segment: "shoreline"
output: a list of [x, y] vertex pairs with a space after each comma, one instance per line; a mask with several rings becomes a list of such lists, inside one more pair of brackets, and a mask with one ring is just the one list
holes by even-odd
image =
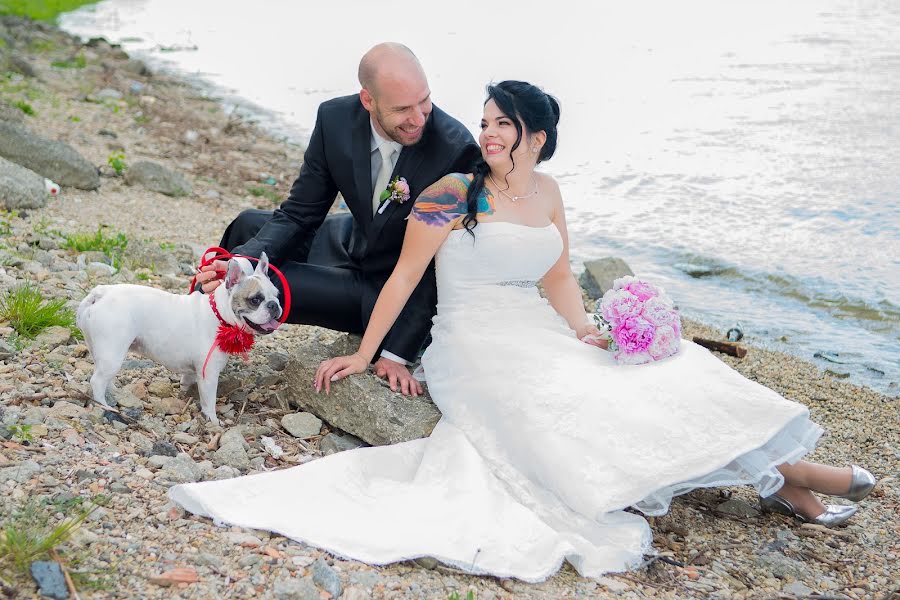
[[[850, 598], [887, 596], [900, 573], [888, 548], [898, 532], [893, 511], [900, 495], [896, 479], [898, 435], [896, 400], [875, 390], [824, 375], [815, 364], [797, 357], [751, 346], [745, 359], [716, 355], [748, 377], [810, 407], [815, 419], [829, 431], [813, 458], [839, 464], [860, 461], [883, 480], [842, 537], [818, 532], [808, 537], [797, 524], [781, 517], [729, 515], [722, 506], [731, 500], [756, 505], [750, 489], [699, 490], [677, 500], [668, 516], [651, 518], [656, 547], [688, 567], [654, 565], [626, 576], [611, 575], [600, 582], [580, 579], [569, 566], [540, 585], [470, 576], [442, 567], [430, 569], [407, 562], [378, 568], [333, 558], [313, 548], [261, 532], [217, 529], [205, 520], [185, 516], [164, 497], [171, 482], [242, 474], [315, 460], [329, 425], [303, 443], [284, 432], [278, 420], [285, 412], [278, 399], [283, 357], [297, 351], [307, 340], [329, 335], [318, 328], [291, 326], [262, 341], [248, 364], [232, 361], [219, 384], [226, 425], [244, 427], [245, 459], [230, 465], [216, 453], [215, 439], [166, 369], [137, 362], [118, 377], [145, 412], [143, 430], [125, 427], [84, 406], [92, 364], [82, 344], [69, 337], [51, 346], [26, 345], [0, 361], [0, 419], [4, 426], [31, 422], [39, 450], [0, 448], [0, 470], [34, 459], [39, 468], [31, 477], [4, 488], [17, 507], [33, 496], [53, 498], [64, 492], [87, 497], [106, 492], [113, 498], [74, 546], [94, 555], [87, 561], [94, 567], [115, 569], [117, 586], [94, 593], [80, 589], [81, 597], [170, 597], [173, 591], [148, 578], [186, 564], [201, 580], [181, 589], [187, 597], [270, 595], [281, 580], [314, 580], [316, 571], [341, 580], [344, 598], [444, 598], [473, 588], [477, 598], [601, 597], [627, 591], [641, 597], [800, 595], [802, 588]], [[273, 208], [287, 193], [303, 157], [299, 149], [229, 114], [201, 91], [172, 75], [142, 75], [139, 64], [106, 44], [81, 45], [52, 27], [22, 24], [14, 50], [34, 67], [37, 77], [6, 80], [1, 100], [27, 102], [35, 115], [20, 114], [24, 126], [48, 138], [65, 140], [101, 169], [101, 187], [94, 192], [65, 187], [61, 195], [23, 217], [2, 216], [7, 232], [0, 237], [0, 294], [26, 280], [34, 281], [47, 296], [76, 304], [94, 283], [143, 283], [179, 292], [186, 290], [198, 251], [215, 243], [230, 220], [244, 207]], [[150, 159], [186, 176], [194, 190], [186, 197], [172, 198], [123, 182], [107, 160], [120, 151], [127, 165]], [[128, 241], [118, 271], [75, 267], [79, 253], [63, 248], [66, 235], [95, 232], [102, 223], [108, 235], [124, 234]], [[684, 318], [684, 334], [720, 339], [722, 332]], [[261, 449], [262, 435], [273, 436], [286, 452], [286, 459], [273, 459]], [[59, 68], [51, 63], [84, 56], [83, 67]], [[154, 443], [172, 445], [174, 455], [153, 455]], [[15, 347], [10, 329], [0, 322], [0, 339]], [[22, 589], [34, 589], [31, 581], [21, 579]], [[782, 546], [768, 550], [774, 538]], [[862, 574], [850, 568], [865, 564]], [[760, 552], [772, 560], [758, 562]]]

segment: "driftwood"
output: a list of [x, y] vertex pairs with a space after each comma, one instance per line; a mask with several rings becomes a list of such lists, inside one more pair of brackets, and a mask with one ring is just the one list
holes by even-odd
[[745, 357], [747, 352], [746, 348], [735, 343], [731, 342], [719, 341], [711, 340], [696, 336], [693, 337], [693, 342], [712, 350], [741, 358]]

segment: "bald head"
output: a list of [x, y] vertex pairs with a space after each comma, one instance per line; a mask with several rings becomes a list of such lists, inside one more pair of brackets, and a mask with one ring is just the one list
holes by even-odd
[[427, 87], [427, 81], [423, 70], [417, 58], [409, 48], [402, 44], [391, 42], [386, 42], [377, 45], [370, 49], [362, 58], [359, 65], [358, 76], [361, 87], [369, 91], [373, 96], [377, 96], [379, 90], [385, 83], [390, 84], [397, 81], [422, 83]]

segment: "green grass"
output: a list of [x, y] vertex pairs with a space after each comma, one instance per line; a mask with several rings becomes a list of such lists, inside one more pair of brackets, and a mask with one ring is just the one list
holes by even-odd
[[27, 102], [23, 100], [18, 100], [13, 103], [13, 106], [17, 108], [27, 115], [32, 116], [36, 115], [36, 112], [32, 106]]
[[[454, 591], [448, 596], [448, 600], [460, 600], [460, 596], [458, 592]], [[473, 591], [469, 590], [465, 596], [465, 600], [475, 600], [475, 595]]]
[[57, 60], [50, 63], [52, 67], [67, 69], [81, 69], [85, 68], [87, 63], [84, 55], [82, 53], [64, 60]]
[[[32, 499], [8, 518], [0, 531], [0, 568], [4, 574], [11, 571], [13, 575], [29, 579], [29, 565], [36, 560], [56, 560], [60, 558], [57, 551], [95, 510], [107, 502], [106, 497], [98, 497], [92, 501], [87, 501], [79, 496], [70, 500], [58, 501], [43, 500], [39, 502]], [[72, 571], [73, 580], [92, 588], [91, 583], [97, 583], [85, 577], [87, 573], [83, 571]], [[53, 515], [61, 512], [64, 517], [56, 522]], [[67, 568], [70, 562], [81, 563], [81, 559], [75, 557], [74, 561], [66, 560]]]
[[108, 165], [113, 168], [117, 175], [121, 176], [126, 168], [127, 166], [125, 162], [125, 156], [123, 152], [119, 151], [111, 154], [108, 158]]
[[98, 0], [0, 0], [0, 14], [9, 14], [29, 17], [36, 20], [53, 21], [60, 13], [71, 11], [84, 5], [96, 2]]
[[66, 241], [63, 246], [80, 252], [89, 251], [100, 251], [107, 255], [112, 261], [113, 266], [118, 269], [120, 267], [123, 254], [128, 242], [127, 238], [125, 234], [119, 233], [112, 237], [107, 237], [101, 225], [94, 234], [81, 233], [75, 234], [65, 235]]
[[281, 196], [271, 188], [259, 186], [248, 187], [248, 193], [255, 197], [263, 197], [269, 199], [273, 203], [280, 204], [282, 200]]
[[12, 232], [12, 220], [18, 216], [18, 211], [11, 211], [4, 209], [0, 209], [0, 236], [10, 235]]
[[32, 339], [45, 329], [52, 326], [63, 326], [71, 329], [75, 327], [75, 315], [73, 311], [65, 306], [66, 299], [45, 300], [40, 290], [28, 283], [7, 292], [5, 296], [0, 297], [0, 321], [8, 321], [11, 327], [22, 337]]

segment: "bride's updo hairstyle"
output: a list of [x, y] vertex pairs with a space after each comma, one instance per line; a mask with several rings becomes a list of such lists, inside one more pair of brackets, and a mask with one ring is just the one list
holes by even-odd
[[[517, 131], [517, 138], [509, 153], [513, 152], [522, 144], [523, 126], [530, 133], [545, 131], [546, 141], [539, 153], [537, 163], [542, 162], [552, 157], [557, 146], [557, 126], [560, 114], [560, 108], [557, 100], [534, 85], [521, 81], [509, 80], [487, 86], [487, 97], [485, 104], [493, 100], [501, 112], [511, 119]], [[474, 179], [467, 192], [467, 214], [462, 221], [464, 228], [470, 231], [477, 225], [477, 200], [485, 186], [485, 178], [491, 169], [481, 157], [473, 169]], [[516, 168], [515, 160], [512, 156], [513, 164], [512, 172]]]

